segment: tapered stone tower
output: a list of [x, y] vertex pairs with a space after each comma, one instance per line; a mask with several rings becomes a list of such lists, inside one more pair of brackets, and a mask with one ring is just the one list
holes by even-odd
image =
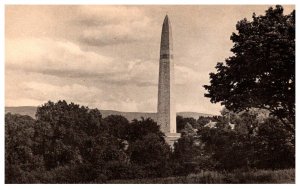
[[167, 14], [163, 23], [161, 37], [160, 55], [159, 66], [159, 72], [158, 95], [158, 124], [160, 125], [162, 132], [164, 132], [166, 136], [166, 141], [171, 145], [180, 137], [180, 133], [176, 133], [176, 111], [175, 107], [174, 86], [174, 71], [173, 50], [172, 33], [170, 21]]

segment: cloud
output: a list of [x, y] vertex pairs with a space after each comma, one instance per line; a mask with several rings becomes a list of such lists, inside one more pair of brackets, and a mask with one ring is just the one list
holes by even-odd
[[[6, 104], [16, 104], [12, 101], [14, 97], [18, 100], [18, 104], [25, 105], [32, 105], [31, 103], [35, 103], [33, 105], [40, 105], [44, 103], [49, 100], [54, 101], [62, 100], [66, 100], [70, 102], [74, 102], [79, 104], [86, 105], [86, 99], [91, 100], [89, 106], [94, 104], [93, 100], [97, 100], [97, 97], [101, 97], [103, 93], [100, 89], [93, 87], [89, 87], [77, 84], [63, 85], [58, 84], [56, 85], [50, 84], [43, 81], [40, 82], [36, 81], [31, 81], [21, 82], [20, 80], [19, 86], [23, 86], [19, 89], [8, 87], [7, 89], [6, 96], [10, 96]], [[22, 95], [22, 97], [19, 97], [20, 92]]]
[[104, 46], [120, 44], [131, 43], [144, 40], [152, 36], [149, 33], [149, 25], [151, 25], [151, 19], [146, 16], [142, 10], [135, 7], [125, 6], [97, 6], [93, 7], [87, 6], [79, 6], [76, 11], [77, 14], [71, 22], [73, 27], [80, 27], [78, 38], [79, 42], [85, 45], [92, 46]]
[[135, 59], [123, 62], [94, 52], [89, 52], [81, 50], [79, 46], [69, 41], [55, 41], [45, 38], [27, 38], [25, 39], [6, 39], [6, 104], [11, 106], [22, 105], [39, 105], [49, 100], [55, 101], [61, 99], [74, 102], [92, 107], [96, 107], [104, 109], [113, 109], [127, 111], [140, 111], [142, 105], [150, 106], [143, 109], [149, 111], [155, 109], [155, 103], [143, 103], [148, 100], [156, 98], [157, 75], [158, 63]]
[[[103, 109], [112, 109], [126, 111], [156, 111], [160, 36], [163, 18], [167, 11], [171, 20], [173, 32], [177, 111], [195, 111], [218, 114], [221, 108], [220, 104], [212, 104], [204, 96], [205, 91], [202, 86], [209, 83], [209, 73], [214, 72], [216, 63], [222, 61], [230, 55], [231, 42], [230, 35], [235, 29], [236, 22], [245, 17], [250, 18], [254, 11], [261, 15], [269, 6], [155, 6], [63, 6], [38, 6], [6, 5], [5, 12], [5, 99], [7, 106], [37, 105], [49, 100], [67, 99], [80, 104]], [[286, 6], [288, 10], [294, 9], [294, 6]]]
[[15, 68], [22, 69], [28, 71], [41, 71], [53, 70], [64, 71], [81, 70], [86, 72], [91, 71], [105, 72], [109, 70], [117, 69], [111, 66], [112, 58], [100, 55], [93, 52], [85, 52], [81, 50], [79, 46], [71, 42], [55, 41], [45, 38], [28, 38], [24, 39], [18, 39], [14, 40], [8, 39], [6, 41], [6, 55], [7, 69]]
[[21, 70], [27, 72], [33, 72], [65, 78], [81, 78], [97, 80], [113, 84], [124, 84], [128, 83], [135, 84], [142, 86], [147, 85], [155, 85], [157, 77], [158, 64], [147, 61], [143, 61], [138, 59], [124, 62], [92, 52], [83, 51], [76, 44], [69, 42], [54, 41], [47, 39], [31, 39], [6, 40], [6, 69], [11, 70]]
[[113, 23], [129, 22], [133, 22], [140, 18], [144, 18], [144, 14], [143, 10], [133, 6], [94, 6], [84, 5], [82, 6], [76, 6], [76, 11], [78, 16], [79, 15], [87, 20], [95, 20], [95, 22], [106, 23], [108, 24]]

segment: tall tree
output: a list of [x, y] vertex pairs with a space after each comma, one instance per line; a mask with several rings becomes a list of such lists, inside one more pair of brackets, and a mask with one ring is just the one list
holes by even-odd
[[143, 138], [138, 139], [130, 144], [128, 151], [130, 155], [130, 161], [133, 166], [138, 166], [139, 170], [143, 171], [143, 177], [149, 178], [150, 177], [162, 177], [168, 175], [169, 173], [168, 163], [170, 154], [170, 147], [161, 136], [155, 133], [149, 133], [142, 137]]
[[216, 67], [218, 73], [210, 73], [210, 85], [203, 85], [208, 92], [205, 96], [210, 98], [213, 103], [221, 102], [227, 108], [234, 111], [239, 111], [253, 107], [267, 109], [272, 114], [278, 117], [290, 130], [294, 130], [295, 122], [295, 10], [288, 15], [284, 15], [282, 6], [277, 5], [275, 8], [270, 7], [263, 16], [256, 16], [254, 12], [251, 21], [244, 19], [237, 23], [236, 28], [238, 32], [232, 34], [231, 39], [235, 45], [231, 50], [234, 55], [226, 59], [225, 63], [218, 63]]
[[36, 115], [37, 119], [35, 129], [35, 141], [38, 141], [36, 150], [38, 150], [40, 154], [44, 155], [47, 170], [60, 166], [81, 162], [82, 157], [85, 157], [90, 147], [88, 146], [94, 138], [99, 135], [107, 135], [107, 127], [103, 125], [101, 113], [96, 109], [92, 109], [72, 103], [68, 104], [65, 100], [55, 103], [50, 101], [43, 105], [38, 107]]
[[151, 133], [156, 134], [162, 141], [164, 138], [164, 132], [163, 134], [160, 130], [160, 126], [150, 118], [146, 118], [146, 119], [142, 117], [141, 120], [134, 119], [130, 124], [127, 133], [128, 135], [126, 141], [127, 139], [130, 143], [131, 142], [142, 139], [145, 136]]
[[105, 116], [104, 120], [108, 126], [109, 133], [114, 136], [121, 139], [127, 139], [128, 135], [129, 122], [124, 116], [118, 115], [110, 115], [106, 117]]

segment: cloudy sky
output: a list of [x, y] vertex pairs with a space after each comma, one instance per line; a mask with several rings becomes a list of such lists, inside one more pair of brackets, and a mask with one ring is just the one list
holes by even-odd
[[[5, 106], [33, 106], [40, 105], [49, 100], [56, 101], [62, 99], [95, 108], [127, 111], [156, 112], [160, 38], [161, 28], [164, 17], [167, 13], [172, 23], [175, 67], [176, 99], [176, 105], [177, 111], [193, 111], [218, 115], [221, 108], [220, 104], [211, 104], [208, 98], [204, 97], [205, 90], [202, 86], [209, 83], [209, 73], [214, 71], [215, 65], [231, 55], [230, 49], [233, 45], [230, 40], [230, 36], [235, 30], [236, 21], [246, 18], [251, 19], [252, 13], [261, 14], [269, 7], [268, 5], [252, 6], [132, 6], [18, 6], [6, 5], [5, 13]], [[284, 6], [286, 13], [290, 13], [295, 6]]]

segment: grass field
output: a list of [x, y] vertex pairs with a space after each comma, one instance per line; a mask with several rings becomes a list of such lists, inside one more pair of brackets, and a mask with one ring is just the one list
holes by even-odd
[[195, 174], [191, 174], [187, 176], [171, 177], [161, 178], [145, 179], [123, 180], [117, 180], [109, 181], [106, 183], [115, 184], [223, 184], [227, 183], [232, 184], [288, 184], [295, 184], [295, 169], [286, 169], [284, 170], [259, 170], [244, 172], [239, 171], [229, 172], [231, 173], [226, 172], [204, 171], [200, 173]]

